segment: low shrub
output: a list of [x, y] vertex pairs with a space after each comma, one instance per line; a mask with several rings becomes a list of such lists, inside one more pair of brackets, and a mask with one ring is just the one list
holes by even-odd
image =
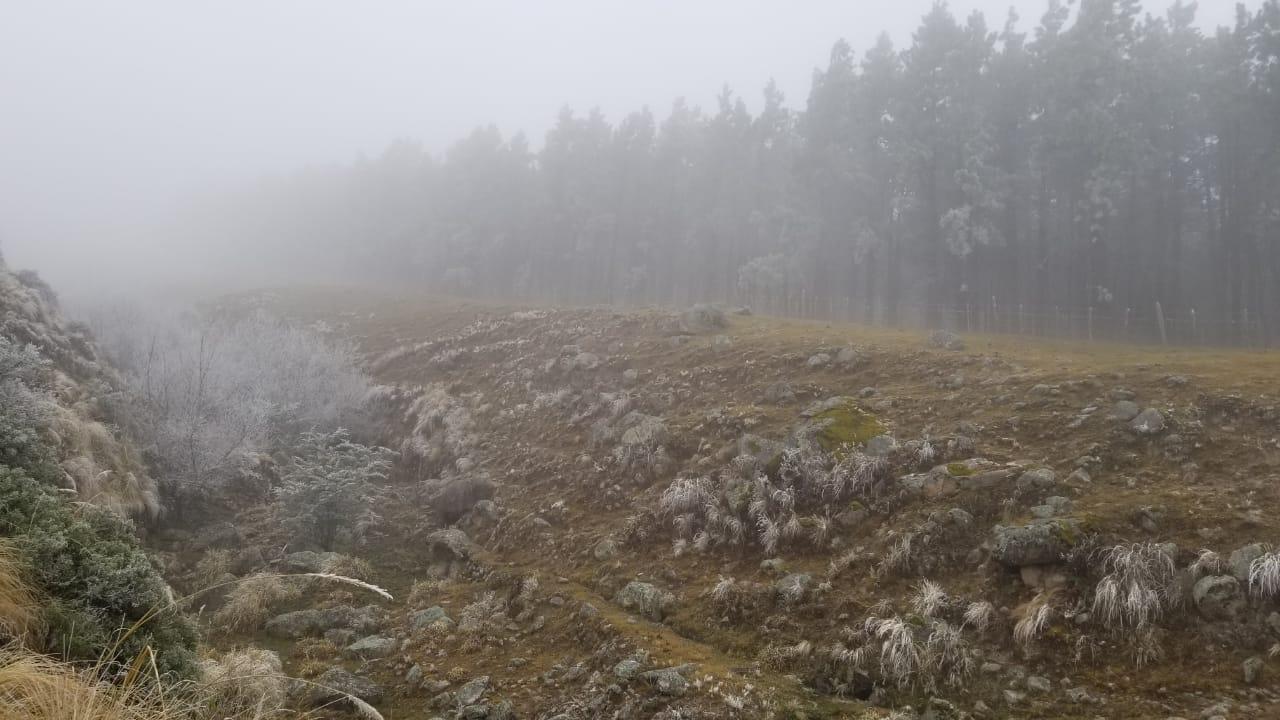
[[66, 502], [56, 491], [19, 470], [0, 465], [0, 537], [9, 537], [30, 571], [25, 581], [43, 600], [39, 620], [45, 631], [36, 646], [71, 661], [101, 661], [103, 668], [138, 657], [147, 648], [154, 652], [158, 671], [174, 680], [195, 676], [195, 630], [173, 604], [171, 592], [140, 547], [130, 522], [91, 504]]

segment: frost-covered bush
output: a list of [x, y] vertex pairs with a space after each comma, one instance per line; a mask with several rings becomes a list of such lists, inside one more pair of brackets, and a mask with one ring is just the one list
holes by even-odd
[[[139, 546], [130, 523], [109, 512], [86, 504], [70, 505], [55, 490], [17, 470], [0, 466], [0, 536], [10, 537], [31, 571], [29, 585], [44, 596], [42, 624], [46, 628], [42, 650], [75, 661], [117, 660], [132, 661], [146, 646], [154, 650], [159, 671], [175, 678], [191, 678], [195, 672], [194, 629], [171, 603], [171, 592]], [[126, 639], [122, 634], [137, 625]]]
[[772, 476], [751, 456], [741, 456], [712, 477], [676, 478], [661, 496], [660, 509], [676, 529], [676, 545], [701, 551], [716, 545], [758, 544], [766, 554], [774, 554], [787, 543], [822, 548], [829, 542], [833, 516], [848, 508], [851, 500], [873, 494], [889, 468], [885, 462], [850, 449], [837, 458], [813, 444], [805, 443], [798, 447], [785, 449]]
[[1120, 628], [1143, 629], [1181, 601], [1177, 567], [1168, 551], [1159, 545], [1151, 543], [1137, 543], [1112, 547], [1103, 553], [1102, 570], [1105, 574], [1094, 590], [1093, 611], [1096, 617], [1107, 625]]
[[298, 538], [329, 551], [338, 545], [359, 544], [366, 531], [379, 519], [374, 511], [380, 489], [376, 482], [387, 478], [395, 453], [385, 448], [367, 446], [352, 442], [344, 429], [330, 433], [308, 432], [302, 436], [295, 455], [282, 472], [282, 484], [276, 491], [281, 517]]
[[53, 455], [52, 448], [41, 436], [53, 418], [53, 406], [46, 382], [47, 364], [34, 346], [18, 344], [0, 335], [0, 463], [23, 470], [41, 480], [52, 481], [56, 479], [56, 459]]
[[128, 386], [127, 405], [120, 414], [171, 481], [165, 489], [168, 502], [181, 512], [185, 500], [215, 491], [239, 470], [247, 457], [287, 440], [308, 428], [334, 429], [369, 396], [369, 380], [357, 369], [355, 348], [311, 328], [299, 327], [265, 314], [157, 317], [127, 309], [99, 313], [93, 323], [111, 360], [122, 370]]
[[867, 673], [875, 682], [900, 688], [921, 688], [932, 691], [941, 685], [958, 686], [972, 675], [976, 661], [961, 628], [936, 618], [905, 618], [898, 616], [883, 617], [870, 616], [860, 626], [845, 631], [845, 640], [827, 649], [824, 654], [827, 658], [850, 669]]

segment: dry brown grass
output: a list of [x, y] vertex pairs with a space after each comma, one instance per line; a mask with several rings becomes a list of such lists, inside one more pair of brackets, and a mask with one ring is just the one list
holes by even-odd
[[224, 632], [252, 631], [261, 627], [271, 615], [273, 608], [281, 604], [293, 601], [300, 597], [301, 590], [298, 584], [274, 575], [250, 576], [236, 583], [228, 594], [226, 604], [216, 612], [213, 618], [214, 626]]
[[34, 593], [23, 579], [24, 564], [16, 549], [11, 542], [0, 540], [0, 638], [22, 642], [28, 639], [39, 627], [39, 605]]
[[202, 662], [205, 705], [213, 716], [219, 718], [253, 719], [279, 717], [285, 713], [284, 707], [287, 696], [288, 678], [283, 672], [281, 661], [276, 653], [256, 648], [245, 648], [228, 652], [220, 657]]
[[192, 707], [166, 694], [157, 683], [139, 682], [145, 675], [145, 667], [139, 663], [122, 684], [108, 684], [96, 680], [94, 669], [82, 670], [20, 648], [0, 648], [0, 707], [6, 720], [188, 720], [197, 717]]

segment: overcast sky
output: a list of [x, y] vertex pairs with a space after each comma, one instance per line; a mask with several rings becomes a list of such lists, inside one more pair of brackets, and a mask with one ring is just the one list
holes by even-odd
[[[844, 36], [861, 54], [883, 29], [902, 46], [933, 0], [250, 0], [83, 0], [0, 0], [0, 247], [14, 266], [39, 268], [57, 284], [92, 273], [133, 223], [197, 189], [314, 163], [350, 161], [362, 154], [375, 154], [396, 138], [420, 139], [429, 149], [441, 149], [478, 124], [496, 123], [505, 133], [525, 129], [537, 143], [561, 106], [600, 107], [611, 119], [647, 104], [661, 117], [678, 95], [707, 108], [724, 83], [754, 101], [767, 79], [776, 79], [793, 109], [803, 107], [813, 69], [824, 63], [834, 40]], [[1046, 0], [952, 0], [957, 16], [981, 9], [996, 29], [1013, 4], [1028, 28], [1040, 18]], [[1231, 21], [1234, 2], [1202, 0], [1200, 17], [1206, 27]], [[1164, 1], [1148, 3], [1163, 12]]]

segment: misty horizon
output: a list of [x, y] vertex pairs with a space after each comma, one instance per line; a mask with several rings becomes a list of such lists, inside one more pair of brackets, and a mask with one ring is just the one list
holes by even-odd
[[[887, 3], [818, 2], [797, 9], [762, 3], [663, 7], [559, 3], [529, 8], [507, 3], [455, 8], [392, 3], [350, 12], [337, 5], [230, 6], [194, 13], [156, 5], [107, 10], [56, 2], [11, 12], [2, 30], [0, 88], [17, 112], [0, 121], [0, 153], [8, 159], [0, 175], [0, 248], [15, 266], [31, 267], [64, 284], [92, 283], [104, 263], [123, 272], [149, 254], [158, 263], [172, 225], [193, 202], [315, 167], [346, 165], [377, 157], [395, 142], [409, 141], [438, 156], [477, 127], [495, 126], [507, 137], [522, 133], [536, 151], [564, 106], [583, 115], [596, 108], [613, 124], [643, 106], [662, 118], [677, 99], [710, 112], [726, 86], [757, 112], [765, 83], [776, 82], [792, 112], [804, 111], [813, 73], [825, 64], [834, 41], [845, 37], [859, 57], [885, 32], [899, 49], [907, 44], [931, 1]], [[950, 2], [957, 18], [981, 11], [991, 32], [1002, 29], [1010, 6], [1018, 12], [1020, 31], [1032, 32], [1048, 4], [1039, 0]], [[1201, 3], [1197, 22], [1205, 33], [1234, 20], [1229, 3]], [[200, 271], [180, 256], [164, 266], [191, 279]], [[1163, 13], [1165, 3], [1147, 3], [1147, 12]]]

